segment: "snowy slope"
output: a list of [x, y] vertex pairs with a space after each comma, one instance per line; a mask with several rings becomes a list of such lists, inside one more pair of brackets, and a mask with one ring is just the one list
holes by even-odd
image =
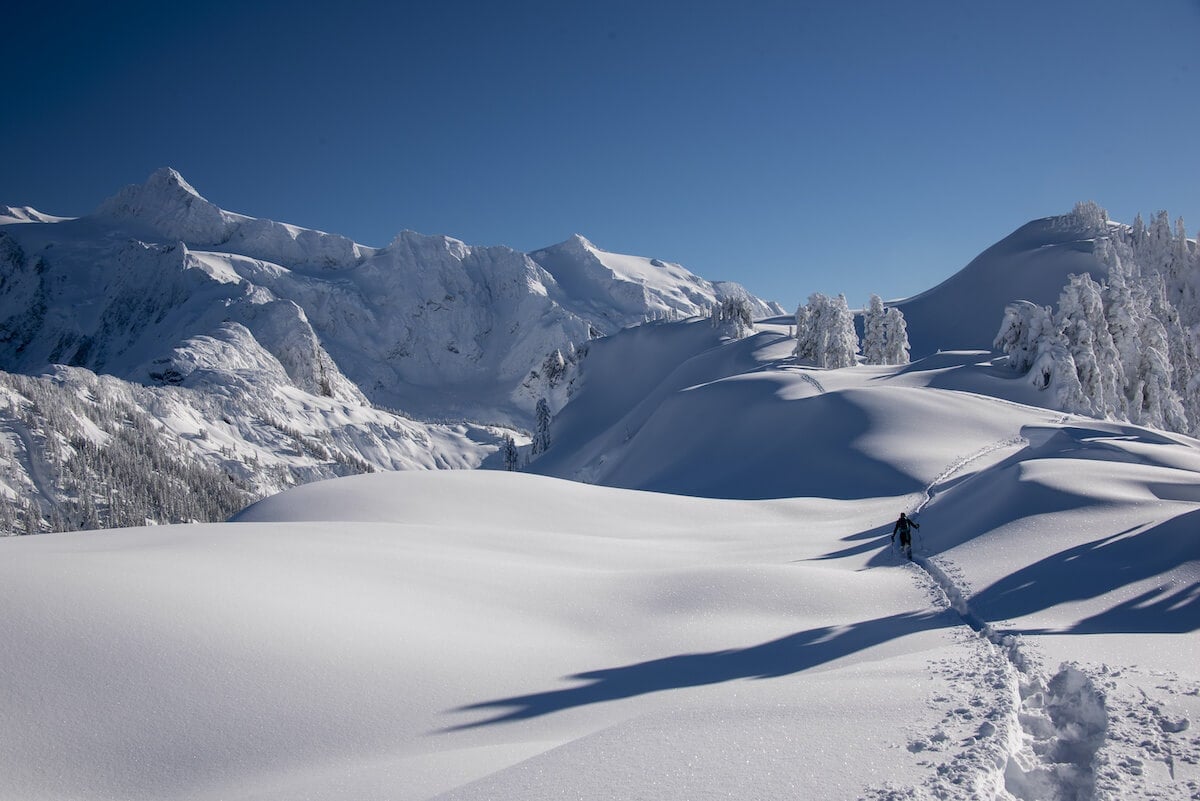
[[[311, 484], [262, 501], [226, 524], [3, 540], [0, 564], [2, 670], [26, 678], [6, 691], [0, 797], [139, 798], [873, 798], [1191, 798], [1200, 790], [1200, 595], [1200, 492], [1200, 442], [1126, 425], [1102, 424], [1037, 407], [1039, 393], [977, 352], [945, 352], [908, 366], [821, 371], [791, 362], [781, 330], [724, 341], [706, 324], [650, 325], [592, 345], [575, 399], [554, 423], [552, 449], [535, 464], [613, 486], [594, 486], [547, 476], [486, 471], [377, 474]], [[888, 546], [897, 511], [916, 513], [917, 562], [905, 564]], [[636, 353], [643, 359], [626, 384], [598, 378]], [[619, 487], [672, 489], [682, 496]]]
[[[749, 504], [631, 494], [493, 473], [403, 473], [310, 486], [249, 512], [242, 524], [11, 541], [4, 569], [7, 600], [31, 596], [50, 571], [73, 588], [0, 623], [10, 643], [4, 667], [32, 677], [9, 694], [10, 721], [64, 720], [62, 727], [35, 726], [5, 754], [4, 788], [13, 797], [167, 798], [194, 797], [426, 798], [451, 789], [453, 798], [582, 798], [715, 796], [852, 798], [916, 788], [932, 797], [979, 798], [1005, 782], [998, 768], [1020, 737], [1016, 668], [935, 601], [922, 574], [882, 558], [857, 533], [877, 537], [895, 502], [784, 501]], [[1128, 650], [1146, 647], [1140, 634], [1073, 635], [1057, 652], [1031, 642], [1025, 651], [1107, 665], [1098, 682], [1144, 678], [1146, 735], [1174, 749], [1181, 785], [1190, 775], [1188, 740], [1163, 731], [1194, 718], [1194, 643], [1131, 671]], [[1150, 762], [1129, 733], [1115, 731], [1105, 758], [1125, 763], [1124, 790], [1140, 786], [1130, 758]], [[1056, 595], [1048, 590], [1034, 603], [1051, 609]], [[546, 517], [529, 520], [530, 506], [545, 507]], [[1108, 703], [1136, 702], [1112, 691]], [[20, 631], [40, 632], [36, 647]]]
[[365, 405], [307, 393], [290, 384], [278, 363], [273, 364], [234, 330], [228, 339], [196, 342], [190, 356], [231, 349], [216, 372], [192, 363], [186, 385], [145, 387], [78, 368], [59, 367], [38, 376], [0, 373], [0, 532], [22, 532], [224, 519], [250, 501], [304, 482], [377, 470], [475, 468], [497, 448], [505, 431], [475, 424], [423, 424]]
[[908, 330], [913, 358], [928, 355], [939, 349], [991, 349], [1007, 303], [1021, 299], [1044, 305], [1055, 304], [1070, 274], [1090, 273], [1097, 282], [1106, 280], [1108, 270], [1093, 256], [1094, 234], [1070, 215], [1033, 220], [984, 251], [961, 270], [940, 284], [911, 298], [895, 303], [909, 321]]
[[6, 206], [0, 206], [0, 224], [5, 224], [17, 222], [61, 222], [69, 218], [58, 217], [51, 215], [45, 214], [29, 206], [18, 207]]
[[756, 318], [777, 316], [785, 310], [776, 303], [763, 301], [750, 295], [744, 288], [733, 282], [710, 283], [694, 275], [681, 266], [656, 259], [611, 253], [599, 248], [577, 233], [563, 243], [531, 253], [531, 258], [548, 271], [579, 307], [580, 315], [598, 315], [624, 325], [645, 319], [648, 309], [652, 317], [685, 317], [701, 315], [727, 297], [745, 298], [750, 302]]

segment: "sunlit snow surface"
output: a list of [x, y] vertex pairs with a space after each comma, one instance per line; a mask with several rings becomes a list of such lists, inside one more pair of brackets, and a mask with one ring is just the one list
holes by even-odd
[[[1200, 789], [1200, 538], [1200, 450], [1194, 440], [1037, 409], [1037, 392], [974, 353], [939, 354], [910, 367], [820, 371], [794, 364], [780, 329], [723, 344], [693, 323], [645, 327], [594, 345], [580, 394], [554, 424], [555, 446], [534, 466], [552, 476], [479, 471], [377, 474], [308, 485], [258, 503], [232, 523], [0, 540], [0, 671], [6, 678], [0, 727], [0, 798], [209, 799], [1192, 798]], [[889, 548], [890, 525], [900, 510], [918, 512], [917, 563], [908, 565]], [[656, 369], [637, 370], [623, 354], [652, 354]], [[604, 377], [625, 364], [625, 383]]]

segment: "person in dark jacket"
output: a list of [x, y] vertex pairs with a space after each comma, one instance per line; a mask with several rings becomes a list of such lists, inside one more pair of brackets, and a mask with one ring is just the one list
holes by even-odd
[[911, 528], [920, 528], [920, 525], [908, 518], [904, 512], [901, 512], [899, 517], [894, 526], [891, 538], [895, 544], [897, 532], [900, 538], [900, 549], [911, 561], [912, 555]]

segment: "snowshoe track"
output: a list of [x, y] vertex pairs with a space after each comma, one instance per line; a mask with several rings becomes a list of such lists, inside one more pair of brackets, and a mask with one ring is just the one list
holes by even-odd
[[[963, 678], [990, 692], [990, 714], [980, 725], [972, 744], [939, 770], [929, 789], [935, 798], [1014, 798], [1023, 801], [1084, 801], [1095, 797], [1097, 755], [1104, 744], [1110, 723], [1105, 695], [1077, 665], [1065, 663], [1049, 678], [1025, 649], [1020, 638], [995, 629], [972, 609], [960, 582], [951, 577], [952, 568], [917, 554], [912, 560], [944, 596], [944, 600], [978, 636], [990, 655], [979, 663], [988, 666]], [[912, 513], [917, 515], [933, 498], [938, 487], [970, 464], [990, 454], [1027, 443], [1020, 437], [999, 441], [950, 464], [923, 490], [923, 497]], [[945, 774], [953, 774], [955, 762], [971, 765], [987, 774], [945, 786]], [[972, 757], [972, 747], [983, 740], [992, 744], [991, 760]], [[998, 742], [1004, 743], [1003, 753], [994, 750]], [[903, 798], [899, 795], [879, 798]]]

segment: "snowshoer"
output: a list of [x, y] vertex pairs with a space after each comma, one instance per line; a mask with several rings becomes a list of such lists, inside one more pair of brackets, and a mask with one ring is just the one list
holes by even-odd
[[908, 518], [904, 512], [901, 512], [899, 517], [894, 526], [891, 538], [893, 543], [895, 543], [897, 532], [900, 536], [900, 549], [908, 559], [912, 560], [912, 551], [911, 528], [920, 528], [920, 525]]

